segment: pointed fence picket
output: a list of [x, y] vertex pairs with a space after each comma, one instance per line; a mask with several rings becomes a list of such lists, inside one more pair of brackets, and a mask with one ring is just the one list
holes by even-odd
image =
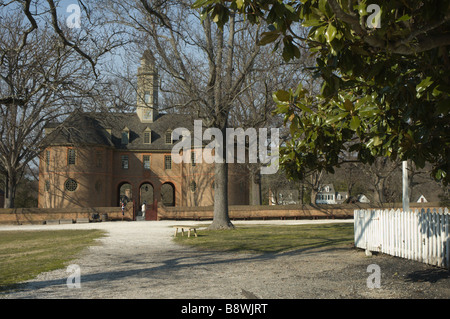
[[354, 230], [355, 246], [366, 250], [379, 252], [399, 257], [417, 261], [436, 266], [450, 269], [450, 243], [449, 228], [450, 216], [448, 208], [440, 208], [438, 209], [417, 209], [404, 212], [401, 210], [387, 209], [383, 210], [379, 209], [359, 210], [354, 210]]

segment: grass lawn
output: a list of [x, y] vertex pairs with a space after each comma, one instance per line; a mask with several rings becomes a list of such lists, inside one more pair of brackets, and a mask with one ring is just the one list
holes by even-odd
[[214, 231], [204, 230], [198, 230], [198, 236], [196, 239], [191, 233], [191, 237], [183, 236], [178, 235], [174, 240], [180, 244], [190, 245], [203, 250], [244, 252], [265, 253], [277, 253], [285, 251], [300, 249], [309, 249], [325, 247], [334, 247], [348, 245], [352, 244], [354, 240], [354, 228], [353, 223], [337, 223], [335, 224], [295, 225], [273, 226], [266, 226], [260, 225], [256, 226], [241, 226], [237, 225], [235, 229]]
[[99, 238], [105, 235], [104, 231], [96, 230], [56, 230], [52, 231], [0, 231], [0, 291], [10, 288], [15, 284], [33, 278], [40, 273], [66, 267], [69, 261], [75, 258], [80, 251], [89, 246], [95, 245], [95, 239]]

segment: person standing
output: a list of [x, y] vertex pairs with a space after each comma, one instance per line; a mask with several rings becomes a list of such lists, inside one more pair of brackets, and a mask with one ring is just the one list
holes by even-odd
[[122, 216], [122, 221], [123, 221], [125, 210], [125, 205], [124, 201], [121, 202]]
[[144, 201], [141, 208], [142, 212], [142, 216], [145, 221], [146, 206], [146, 202]]

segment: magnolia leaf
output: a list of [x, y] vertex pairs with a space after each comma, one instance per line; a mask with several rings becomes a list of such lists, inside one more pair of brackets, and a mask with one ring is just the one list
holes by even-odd
[[349, 113], [347, 112], [343, 112], [338, 114], [327, 118], [326, 123], [327, 124], [332, 124], [341, 120], [346, 117]]
[[296, 91], [294, 92], [294, 96], [297, 97], [303, 97], [304, 95], [303, 85], [300, 83], [297, 87]]
[[344, 103], [344, 107], [346, 111], [352, 111], [354, 107], [352, 102], [350, 100], [346, 99], [345, 99]]
[[351, 121], [350, 124], [350, 129], [354, 130], [355, 131], [356, 131], [358, 127], [359, 127], [361, 122], [359, 118], [355, 116], [353, 116]]
[[329, 43], [335, 38], [337, 31], [337, 29], [330, 23], [328, 26], [327, 30], [325, 34], [328, 44]]
[[318, 26], [323, 24], [325, 22], [315, 19], [307, 19], [302, 22], [302, 26], [308, 27], [311, 26]]
[[278, 101], [283, 102], [289, 102], [290, 100], [290, 93], [284, 90], [277, 90], [279, 91], [275, 92], [275, 95], [278, 100]]
[[295, 115], [290, 117], [291, 124], [290, 127], [290, 133], [292, 137], [295, 137], [296, 133], [298, 130], [298, 119]]
[[312, 36], [314, 40], [319, 41], [320, 41], [320, 37], [323, 36], [324, 33], [326, 28], [326, 25], [322, 26], [321, 26], [314, 31], [314, 35]]
[[397, 22], [406, 21], [411, 19], [411, 17], [407, 14], [405, 15], [404, 15], [395, 21]]
[[435, 175], [436, 179], [439, 180], [440, 180], [446, 177], [447, 173], [443, 170], [442, 169], [438, 169]]
[[289, 105], [287, 104], [278, 104], [276, 109], [274, 110], [274, 114], [285, 114], [289, 112]]
[[380, 137], [378, 136], [374, 136], [372, 140], [373, 140], [373, 144], [374, 146], [378, 146], [382, 144], [382, 141]]
[[422, 94], [433, 82], [431, 79], [431, 77], [427, 77], [419, 83], [416, 87], [417, 96], [419, 99]]
[[211, 2], [210, 0], [197, 0], [192, 6], [192, 8], [196, 9], [205, 6]]
[[263, 34], [262, 32], [262, 37], [258, 43], [258, 45], [265, 45], [270, 43], [273, 42], [278, 39], [279, 35], [277, 32], [264, 32]]
[[236, 0], [236, 5], [238, 9], [241, 9], [243, 7], [245, 0]]
[[305, 112], [312, 114], [314, 112], [311, 109], [302, 103], [298, 103], [295, 105]]

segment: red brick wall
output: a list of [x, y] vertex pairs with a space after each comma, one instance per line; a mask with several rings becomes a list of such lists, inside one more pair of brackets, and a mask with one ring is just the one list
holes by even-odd
[[[188, 163], [178, 164], [172, 163], [172, 168], [166, 170], [164, 164], [164, 155], [170, 155], [169, 151], [161, 152], [114, 151], [105, 147], [76, 147], [76, 164], [67, 165], [67, 154], [69, 147], [63, 146], [55, 146], [45, 150], [50, 152], [50, 163], [46, 163], [45, 152], [43, 152], [40, 159], [39, 180], [39, 191], [38, 206], [42, 208], [95, 207], [119, 206], [119, 189], [122, 184], [126, 183], [132, 186], [131, 194], [137, 205], [141, 204], [140, 195], [140, 188], [145, 182], [152, 185], [154, 199], [161, 201], [161, 189], [163, 184], [169, 183], [175, 187], [175, 206], [202, 206], [213, 205], [213, 196], [214, 164], [198, 163], [195, 167]], [[247, 172], [236, 168], [241, 166], [229, 164], [229, 203], [243, 205], [248, 204], [248, 185], [245, 177]], [[64, 183], [70, 178], [77, 182], [77, 188], [73, 191], [65, 190]], [[150, 155], [150, 170], [145, 170], [143, 166], [143, 155]], [[121, 155], [128, 155], [129, 164], [128, 169], [123, 169], [121, 163]], [[191, 191], [191, 182], [195, 182], [196, 190]], [[100, 153], [101, 160], [100, 165], [96, 153]]]
[[[92, 215], [97, 213], [101, 219], [103, 214], [107, 214], [109, 220], [122, 220], [122, 213], [120, 207], [101, 207], [99, 208], [57, 208], [53, 209], [41, 208], [27, 208], [5, 209], [0, 209], [0, 224], [43, 224], [47, 221], [62, 220], [71, 220], [75, 223], [77, 219], [88, 218], [92, 221]], [[123, 216], [124, 220], [133, 220], [133, 207], [131, 203], [127, 207]]]
[[[229, 214], [231, 219], [325, 219], [353, 218], [353, 210], [360, 209], [380, 208], [370, 204], [344, 204], [342, 205], [283, 205], [270, 206], [266, 205], [254, 206], [247, 205], [239, 206], [229, 206]], [[111, 220], [122, 220], [122, 215], [120, 207], [105, 207], [101, 208], [56, 208], [52, 209], [40, 208], [32, 208], [0, 209], [0, 224], [42, 224], [48, 220], [66, 220], [71, 219], [75, 222], [78, 218], [92, 218], [92, 213], [97, 213], [100, 217], [106, 213]], [[165, 207], [160, 204], [158, 206], [158, 220], [211, 220], [213, 217], [213, 206], [193, 207]], [[442, 207], [437, 203], [412, 203], [410, 208], [437, 208]], [[132, 203], [129, 203], [125, 213], [124, 220], [134, 220]], [[401, 208], [401, 204], [389, 204], [382, 208]]]
[[[251, 206], [229, 206], [229, 215], [231, 219], [328, 219], [353, 218], [353, 213], [355, 209], [361, 209], [382, 208], [380, 207], [376, 207], [372, 204], [363, 204], [324, 205], [279, 205], [271, 206], [267, 205]], [[190, 220], [208, 220], [213, 218], [213, 206], [207, 207], [158, 207], [158, 220], [181, 220], [185, 219]], [[436, 208], [441, 207], [438, 203], [411, 203], [410, 208]], [[383, 208], [401, 208], [401, 204], [386, 204]]]

